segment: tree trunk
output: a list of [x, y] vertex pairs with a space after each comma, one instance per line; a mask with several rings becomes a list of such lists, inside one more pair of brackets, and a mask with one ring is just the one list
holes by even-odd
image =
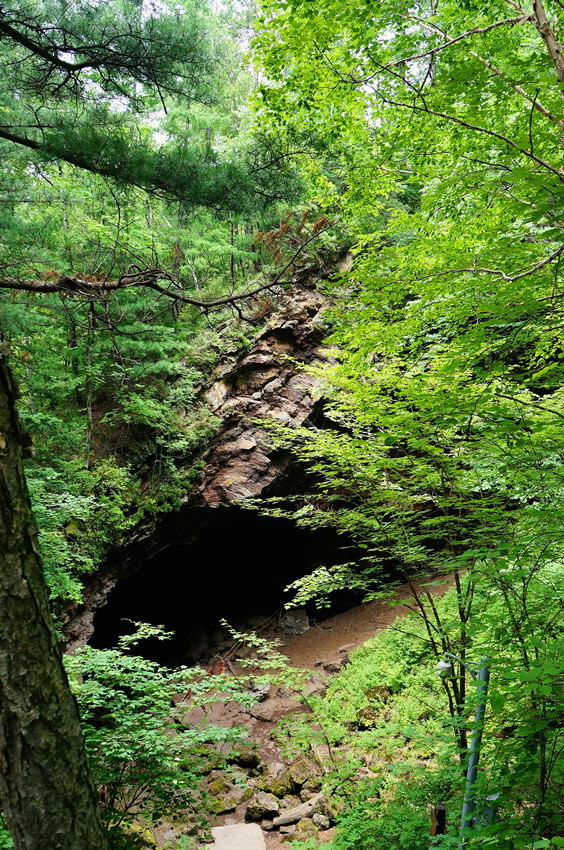
[[229, 223], [230, 229], [230, 281], [231, 291], [233, 292], [235, 288], [235, 277], [234, 254], [234, 227], [232, 219], [232, 212], [229, 213], [230, 225]]
[[16, 385], [6, 362], [7, 349], [0, 344], [0, 799], [16, 850], [105, 850], [108, 846], [86, 757], [75, 701], [70, 691], [50, 613], [42, 572], [33, 517], [22, 465], [23, 437], [15, 406]]
[[86, 425], [85, 454], [84, 467], [89, 470], [90, 460], [90, 454], [93, 432], [93, 415], [92, 406], [93, 398], [92, 353], [93, 339], [94, 317], [94, 312], [93, 301], [89, 306], [87, 318], [87, 332], [85, 358], [85, 372], [86, 376], [85, 385]]

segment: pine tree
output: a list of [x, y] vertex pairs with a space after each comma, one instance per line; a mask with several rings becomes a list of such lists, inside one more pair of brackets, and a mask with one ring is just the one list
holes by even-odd
[[[149, 5], [130, 0], [102, 4], [88, 0], [69, 3], [58, 0], [15, 0], [0, 5], [0, 50], [2, 57], [0, 151], [4, 156], [3, 188], [11, 178], [20, 185], [44, 163], [67, 163], [120, 184], [133, 185], [184, 204], [184, 208], [206, 207], [215, 210], [240, 210], [281, 197], [287, 187], [285, 159], [273, 145], [252, 146], [221, 158], [218, 152], [179, 143], [160, 144], [147, 115], [166, 108], [167, 101], [211, 103], [220, 49], [204, 3], [187, 1]], [[22, 467], [23, 439], [15, 404], [17, 391], [3, 347], [0, 360], [0, 798], [16, 850], [104, 850], [107, 844], [81, 738], [76, 705], [68, 687], [44, 587], [34, 522]], [[3, 238], [2, 285], [34, 289], [17, 278], [18, 266]], [[69, 285], [70, 278], [60, 273], [53, 287]], [[11, 215], [8, 193], [4, 215]]]

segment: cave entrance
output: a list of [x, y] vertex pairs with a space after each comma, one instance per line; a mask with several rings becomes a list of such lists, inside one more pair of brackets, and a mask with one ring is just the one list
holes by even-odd
[[[238, 628], [255, 627], [279, 610], [292, 596], [283, 590], [291, 582], [307, 574], [317, 567], [359, 560], [365, 553], [353, 546], [351, 541], [331, 529], [301, 529], [288, 519], [264, 517], [254, 511], [229, 507], [202, 509], [194, 519], [197, 532], [191, 531], [192, 542], [173, 542], [142, 565], [136, 572], [120, 581], [109, 595], [107, 603], [95, 615], [91, 645], [100, 649], [115, 646], [119, 636], [133, 631], [132, 620], [161, 625], [175, 633], [171, 641], [144, 641], [137, 650], [160, 663], [173, 666], [204, 661], [215, 654], [228, 638], [219, 623], [222, 617]], [[359, 597], [350, 593], [341, 595], [331, 613], [359, 604]], [[312, 607], [308, 613], [313, 616], [316, 610]]]

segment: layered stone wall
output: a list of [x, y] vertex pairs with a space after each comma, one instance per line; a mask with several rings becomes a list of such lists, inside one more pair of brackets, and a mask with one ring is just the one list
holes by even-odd
[[170, 545], [192, 543], [211, 520], [212, 508], [235, 506], [247, 498], [269, 495], [285, 480], [287, 484], [291, 461], [289, 454], [273, 447], [271, 439], [259, 420], [266, 419], [297, 425], [303, 424], [314, 413], [319, 397], [318, 381], [301, 368], [324, 361], [322, 313], [325, 300], [315, 291], [299, 290], [286, 298], [259, 335], [250, 351], [225, 358], [211, 374], [209, 383], [201, 390], [201, 398], [221, 421], [219, 431], [202, 456], [203, 466], [201, 475], [186, 496], [180, 509], [134, 531], [126, 545], [110, 554], [106, 567], [93, 577], [85, 588], [83, 603], [67, 610], [65, 629], [68, 647], [72, 650], [86, 642], [92, 633], [94, 613], [103, 605], [112, 589], [121, 578], [131, 575], [143, 563]]

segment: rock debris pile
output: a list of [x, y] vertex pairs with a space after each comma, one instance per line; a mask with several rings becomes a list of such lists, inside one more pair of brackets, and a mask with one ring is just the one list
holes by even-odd
[[335, 804], [322, 791], [324, 769], [320, 760], [312, 753], [299, 755], [287, 765], [279, 763], [261, 764], [256, 744], [245, 748], [232, 749], [232, 744], [218, 744], [228, 764], [224, 770], [213, 770], [209, 776], [208, 790], [212, 798], [209, 805], [212, 812], [221, 814], [237, 810], [239, 818], [244, 814], [239, 808], [241, 803], [246, 803], [244, 818], [246, 822], [256, 823], [265, 831], [277, 830], [285, 840], [305, 840], [319, 837], [320, 833], [329, 829], [335, 820], [337, 813]]

